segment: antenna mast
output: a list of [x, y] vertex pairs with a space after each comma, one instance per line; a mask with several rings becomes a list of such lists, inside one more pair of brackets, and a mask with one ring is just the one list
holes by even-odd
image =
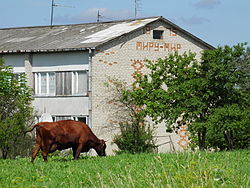
[[98, 11], [97, 18], [97, 22], [99, 22], [101, 17], [100, 12], [99, 14], [99, 9]]
[[98, 9], [97, 18], [97, 22], [100, 22], [100, 19], [112, 20], [110, 21], [114, 20], [113, 19], [106, 17], [100, 14], [100, 11]]
[[54, 0], [51, 0], [51, 17], [50, 22], [51, 20], [50, 25], [51, 29], [53, 25], [53, 17], [54, 15], [53, 16], [54, 12], [54, 7], [62, 7], [75, 8], [71, 6], [69, 6], [59, 5], [54, 3]]
[[54, 0], [52, 0], [51, 9], [51, 19], [50, 26], [52, 29], [53, 19], [53, 11], [55, 4], [54, 5]]
[[141, 5], [140, 1], [142, 0], [134, 0], [134, 7], [135, 5], [134, 14], [135, 18], [137, 18], [139, 10], [140, 12], [141, 10]]

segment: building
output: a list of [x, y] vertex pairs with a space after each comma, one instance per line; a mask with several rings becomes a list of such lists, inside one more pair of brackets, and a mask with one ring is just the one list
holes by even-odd
[[[27, 73], [28, 83], [34, 90], [34, 106], [40, 116], [45, 113], [50, 113], [54, 121], [68, 118], [86, 122], [94, 131], [99, 137], [107, 139], [111, 142], [113, 133], [103, 128], [111, 121], [108, 106], [110, 102], [103, 100], [108, 98], [104, 83], [113, 77], [126, 81], [131, 84], [134, 80], [133, 76], [135, 72], [142, 73], [144, 69], [144, 60], [147, 59], [154, 61], [176, 51], [180, 54], [190, 50], [197, 53], [198, 58], [202, 50], [207, 49], [212, 49], [213, 47], [195, 36], [162, 17], [150, 17], [146, 18], [117, 21], [69, 25], [29, 27], [0, 29], [0, 57], [4, 58], [7, 65], [13, 65], [15, 73]], [[175, 146], [181, 145], [185, 146], [177, 135], [174, 140]], [[165, 134], [164, 126], [159, 126], [158, 130], [161, 134]], [[163, 146], [159, 151], [166, 151], [168, 146]], [[108, 153], [112, 153], [113, 146], [108, 148]], [[159, 143], [166, 140], [159, 139]]]

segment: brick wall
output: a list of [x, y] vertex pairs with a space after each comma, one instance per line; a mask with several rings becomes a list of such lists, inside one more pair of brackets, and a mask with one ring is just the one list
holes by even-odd
[[[163, 58], [170, 53], [177, 51], [181, 54], [190, 50], [197, 53], [197, 58], [200, 58], [200, 52], [207, 47], [205, 46], [187, 36], [183, 33], [160, 21], [157, 21], [141, 29], [112, 41], [96, 50], [92, 60], [92, 123], [94, 131], [98, 136], [107, 140], [108, 138], [108, 154], [112, 154], [112, 150], [115, 149], [115, 145], [110, 145], [114, 134], [118, 132], [118, 129], [114, 126], [109, 126], [116, 121], [114, 121], [115, 108], [110, 100], [108, 89], [104, 84], [104, 83], [109, 81], [109, 79], [115, 78], [126, 81], [130, 86], [134, 80], [133, 75], [135, 71], [142, 74], [146, 72], [144, 59], [148, 59], [155, 62], [159, 58]], [[179, 141], [184, 138], [183, 135], [178, 135], [172, 134], [171, 136], [174, 141], [174, 145], [176, 149], [180, 149], [185, 145], [185, 141]], [[157, 125], [156, 135], [161, 136], [169, 136], [165, 132], [165, 125]], [[163, 39], [153, 39], [153, 30], [163, 30]], [[169, 145], [166, 144], [159, 147], [159, 152], [165, 152], [170, 150]], [[160, 144], [168, 141], [169, 137], [159, 137], [157, 143]], [[183, 130], [179, 133], [183, 134]]]

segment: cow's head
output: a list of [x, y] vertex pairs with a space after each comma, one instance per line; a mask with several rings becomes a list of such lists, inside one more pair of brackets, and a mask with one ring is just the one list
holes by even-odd
[[106, 145], [106, 144], [104, 140], [100, 140], [99, 144], [96, 149], [97, 154], [100, 156], [106, 156], [106, 151], [105, 153]]

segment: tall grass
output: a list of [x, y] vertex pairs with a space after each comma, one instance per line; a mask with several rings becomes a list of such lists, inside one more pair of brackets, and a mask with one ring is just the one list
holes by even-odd
[[160, 154], [147, 154], [133, 155], [125, 154], [117, 156], [102, 157], [81, 157], [78, 161], [73, 161], [71, 157], [50, 157], [48, 163], [44, 163], [41, 158], [37, 158], [34, 164], [30, 163], [30, 159], [22, 158], [15, 160], [0, 160], [0, 187], [91, 187], [143, 187], [202, 187], [250, 187], [250, 164], [249, 157], [250, 151], [237, 151], [233, 152], [220, 152], [216, 153], [198, 152], [194, 153], [190, 152], [184, 153]]

